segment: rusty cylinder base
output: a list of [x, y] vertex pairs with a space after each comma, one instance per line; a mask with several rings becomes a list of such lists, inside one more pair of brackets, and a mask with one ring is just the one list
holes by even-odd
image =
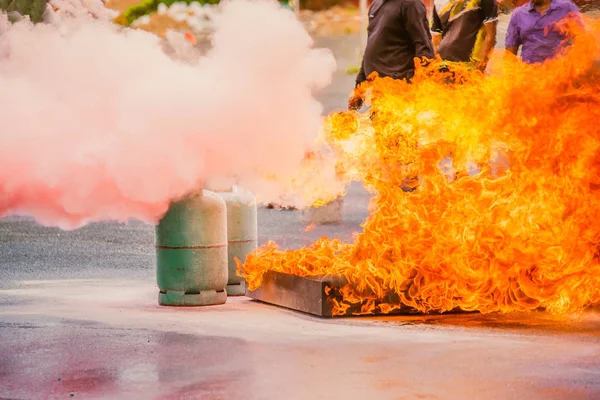
[[166, 306], [199, 306], [225, 304], [227, 298], [227, 293], [223, 291], [208, 290], [200, 292], [199, 294], [186, 294], [182, 291], [175, 291], [169, 290], [164, 293], [160, 292], [158, 298], [159, 305]]
[[226, 287], [226, 291], [228, 296], [244, 296], [246, 293], [246, 283], [243, 279], [242, 281], [238, 283], [228, 284]]

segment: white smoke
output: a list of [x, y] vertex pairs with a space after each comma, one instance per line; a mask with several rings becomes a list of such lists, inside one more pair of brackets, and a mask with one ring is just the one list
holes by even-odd
[[[92, 18], [91, 13], [55, 12], [48, 18], [50, 23], [33, 25], [26, 20], [11, 25], [4, 14], [0, 17], [0, 216], [12, 214], [32, 215], [42, 224], [71, 229], [91, 221], [139, 219], [153, 223], [166, 211], [169, 202], [201, 187], [204, 180], [235, 176], [239, 184], [253, 191], [264, 201], [279, 198], [295, 177], [307, 175], [300, 171], [305, 152], [320, 132], [322, 107], [312, 96], [330, 82], [335, 63], [330, 51], [313, 49], [312, 40], [294, 15], [274, 1], [236, 1], [223, 3], [213, 38], [213, 47], [205, 57], [198, 59], [192, 49], [175, 43], [178, 53], [189, 51], [187, 60], [165, 54], [160, 38], [145, 32], [119, 28], [104, 18]], [[328, 167], [313, 172], [320, 186], [333, 179], [333, 163], [328, 161]], [[299, 197], [311, 202], [310, 194], [304, 193]]]
[[89, 16], [106, 21], [110, 21], [119, 15], [118, 11], [104, 7], [105, 0], [49, 0], [45, 17], [45, 21], [56, 24], [60, 24], [60, 21], [66, 17], [72, 17], [79, 18]]

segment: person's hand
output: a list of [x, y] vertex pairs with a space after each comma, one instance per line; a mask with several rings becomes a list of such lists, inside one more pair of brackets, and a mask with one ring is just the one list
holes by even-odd
[[434, 60], [428, 58], [424, 56], [419, 59], [419, 66], [425, 68], [427, 68]]
[[348, 102], [348, 109], [351, 110], [355, 110], [355, 111], [361, 108], [364, 102], [364, 100], [362, 94], [358, 90], [354, 90]]
[[485, 61], [478, 61], [474, 62], [474, 68], [478, 70], [484, 74], [487, 66], [487, 62]]

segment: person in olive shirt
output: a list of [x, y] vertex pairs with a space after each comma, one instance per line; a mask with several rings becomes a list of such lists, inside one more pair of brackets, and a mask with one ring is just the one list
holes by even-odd
[[[414, 74], [414, 58], [421, 58], [433, 59], [434, 55], [431, 33], [429, 27], [425, 5], [421, 0], [375, 0], [369, 10], [368, 40], [364, 54], [360, 71], [356, 79], [356, 86], [364, 82], [371, 73], [377, 72], [379, 76], [410, 80]], [[349, 101], [348, 108], [352, 110], [357, 110], [363, 105], [363, 97], [355, 91]]]
[[433, 8], [432, 23], [433, 43], [436, 51], [443, 60], [470, 63], [481, 71], [485, 70], [487, 63], [496, 43], [496, 36], [498, 16], [498, 7], [495, 0], [436, 0]]

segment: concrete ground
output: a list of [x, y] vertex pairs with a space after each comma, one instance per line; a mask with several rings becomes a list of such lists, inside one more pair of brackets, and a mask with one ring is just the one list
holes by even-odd
[[[122, 399], [299, 399], [600, 399], [600, 314], [590, 311], [578, 316], [558, 318], [541, 313], [506, 315], [458, 315], [343, 319], [325, 320], [258, 303], [246, 298], [231, 298], [222, 306], [187, 309], [164, 308], [157, 305], [153, 227], [136, 222], [127, 224], [99, 223], [71, 232], [41, 227], [26, 218], [10, 217], [0, 221], [0, 398], [13, 399], [89, 398]], [[307, 233], [298, 212], [259, 209], [259, 237], [261, 244], [272, 238], [288, 249], [304, 245], [324, 235], [350, 239], [367, 215], [368, 193], [355, 183], [344, 200], [345, 220], [339, 225], [319, 226]], [[350, 36], [336, 39], [320, 39], [317, 43], [331, 46], [342, 63], [333, 85], [322, 97], [327, 111], [343, 107], [354, 78], [343, 72], [355, 53], [356, 39]]]

